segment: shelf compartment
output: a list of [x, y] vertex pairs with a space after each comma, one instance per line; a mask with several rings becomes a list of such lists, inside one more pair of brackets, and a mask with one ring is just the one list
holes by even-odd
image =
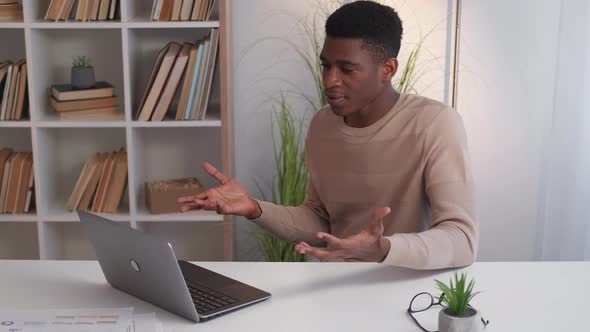
[[207, 188], [218, 185], [217, 181], [209, 176], [202, 168], [202, 164], [207, 161], [221, 170], [221, 140], [219, 128], [191, 128], [182, 127], [178, 128], [132, 128], [134, 147], [134, 160], [135, 170], [133, 174], [136, 197], [137, 211], [146, 211], [144, 186], [147, 181], [163, 180], [190, 177], [197, 177], [202, 184]]
[[35, 260], [40, 258], [39, 251], [37, 223], [35, 222], [0, 222], [0, 259], [24, 259]]
[[[129, 73], [130, 77], [130, 90], [132, 119], [135, 119], [143, 96], [150, 78], [151, 73], [159, 52], [165, 45], [171, 41], [179, 43], [187, 42], [194, 44], [197, 40], [201, 40], [209, 33], [210, 29], [196, 28], [193, 27], [189, 28], [182, 28], [160, 29], [153, 28], [141, 29], [129, 29], [128, 34], [128, 46], [130, 61]], [[219, 71], [215, 69], [212, 85], [208, 108], [205, 120], [212, 121], [217, 121], [221, 118], [219, 110], [220, 99], [219, 94]], [[175, 115], [185, 77], [183, 77], [178, 87], [175, 95], [167, 114], [167, 120], [171, 120]], [[174, 121], [161, 121], [164, 122], [176, 122]], [[219, 68], [219, 62], [215, 65]]]
[[206, 22], [194, 21], [151, 21], [151, 15], [153, 0], [125, 0], [126, 10], [127, 22], [145, 22], [160, 23], [159, 25], [173, 24], [186, 23], [213, 23], [210, 21], [216, 22], [219, 18], [219, 1], [216, 1], [210, 20]]
[[[51, 86], [55, 84], [69, 84], [70, 80], [72, 61], [75, 56], [89, 56], [94, 67], [96, 81], [106, 81], [113, 85], [117, 101], [118, 114], [121, 114], [120, 119], [124, 119], [124, 111], [125, 99], [123, 84], [122, 37], [120, 29], [77, 30], [73, 29], [31, 29], [32, 55], [35, 69], [33, 79], [35, 95], [31, 100], [36, 119], [42, 121], [61, 121], [49, 104], [49, 98], [51, 94]], [[69, 118], [67, 122], [73, 122]]]
[[117, 0], [117, 7], [114, 20], [94, 21], [89, 21], [83, 22], [75, 21], [75, 16], [78, 0], [76, 2], [71, 10], [69, 19], [66, 21], [57, 21], [59, 22], [45, 20], [45, 16], [51, 2], [51, 0], [26, 0], [25, 17], [26, 15], [28, 21], [34, 24], [43, 24], [49, 26], [53, 24], [58, 25], [71, 24], [92, 26], [92, 25], [108, 23], [112, 24], [115, 22], [120, 22], [121, 2], [125, 2], [127, 0]]
[[[65, 220], [77, 220], [66, 208], [66, 204], [86, 161], [98, 152], [109, 152], [116, 151], [123, 147], [127, 149], [125, 128], [38, 128], [38, 139], [39, 157], [35, 160], [39, 160], [40, 180], [38, 189], [43, 200], [37, 204], [40, 215], [51, 220], [66, 216]], [[125, 215], [129, 214], [128, 191], [125, 189], [118, 213]]]

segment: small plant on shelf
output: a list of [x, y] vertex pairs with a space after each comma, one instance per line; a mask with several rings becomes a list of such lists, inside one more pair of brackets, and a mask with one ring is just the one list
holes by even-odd
[[73, 60], [71, 72], [71, 82], [72, 88], [77, 89], [87, 89], [91, 88], [95, 85], [95, 81], [94, 68], [91, 63], [91, 59], [86, 56], [75, 56]]

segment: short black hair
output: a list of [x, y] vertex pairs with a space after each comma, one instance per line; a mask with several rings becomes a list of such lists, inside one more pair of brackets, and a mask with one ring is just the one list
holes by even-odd
[[331, 37], [352, 38], [358, 38], [363, 40], [363, 46], [369, 48], [373, 53], [374, 59], [379, 62], [383, 61], [388, 58], [393, 58], [397, 57], [400, 48], [403, 31], [402, 22], [398, 14], [393, 8], [371, 1], [355, 1], [342, 6], [331, 14], [326, 21], [325, 28], [326, 35]]

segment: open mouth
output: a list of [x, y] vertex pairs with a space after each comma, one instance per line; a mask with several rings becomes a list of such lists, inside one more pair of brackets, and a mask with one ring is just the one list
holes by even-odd
[[327, 96], [328, 102], [331, 106], [336, 106], [341, 104], [344, 102], [345, 98], [344, 96]]

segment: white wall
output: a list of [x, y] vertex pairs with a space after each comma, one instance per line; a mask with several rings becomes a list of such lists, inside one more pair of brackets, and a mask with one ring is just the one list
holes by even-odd
[[481, 233], [479, 260], [492, 261], [531, 260], [535, 258], [535, 244], [541, 226], [538, 222], [543, 194], [543, 178], [544, 141], [551, 124], [551, 113], [553, 109], [555, 72], [558, 46], [559, 0], [538, 1], [534, 0], [498, 0], [494, 1], [463, 1], [458, 102], [457, 108], [464, 119], [469, 140], [475, 178], [477, 182], [476, 197]]
[[[481, 239], [478, 259], [484, 261], [534, 260], [537, 234], [542, 225], [537, 223], [542, 195], [543, 149], [551, 116], [558, 36], [559, 0], [479, 1], [463, 1], [458, 106], [467, 130], [477, 185], [476, 194], [478, 220], [481, 224]], [[275, 173], [270, 128], [271, 105], [266, 101], [286, 87], [273, 77], [290, 81], [312, 93], [313, 85], [296, 55], [285, 43], [268, 40], [249, 48], [255, 42], [270, 36], [286, 37], [300, 45], [305, 44], [294, 18], [309, 15], [317, 8], [318, 1], [258, 0], [235, 0], [233, 4], [234, 61], [235, 143], [236, 176], [254, 195], [259, 196], [254, 179], [267, 186]], [[402, 1], [385, 1], [397, 8], [404, 23], [405, 32], [400, 61], [404, 62], [412, 45], [419, 37], [434, 29], [427, 40], [421, 66], [428, 73], [417, 87], [421, 94], [449, 103], [449, 73], [452, 63], [452, 42], [454, 1], [406, 0]], [[248, 222], [240, 221], [236, 236], [236, 259], [247, 260], [258, 258], [255, 242], [246, 226]], [[300, 114], [311, 115], [312, 111], [301, 107]]]

